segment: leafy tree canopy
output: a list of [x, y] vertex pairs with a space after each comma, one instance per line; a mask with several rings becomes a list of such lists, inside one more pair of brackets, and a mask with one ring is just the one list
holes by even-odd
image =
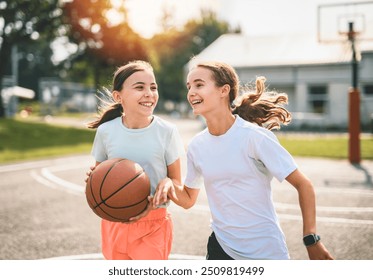
[[[87, 75], [80, 75], [79, 78], [87, 80], [88, 76], [93, 73], [95, 84], [98, 86], [106, 81], [108, 73], [113, 73], [113, 67], [121, 65], [129, 61], [137, 59], [148, 60], [148, 55], [147, 50], [142, 37], [132, 30], [127, 21], [127, 15], [125, 7], [125, 0], [116, 5], [110, 0], [89, 0], [83, 1], [79, 0], [75, 0], [68, 3], [64, 6], [64, 13], [65, 21], [69, 28], [68, 33], [70, 41], [78, 45], [78, 52], [68, 59], [68, 63], [64, 65], [70, 69], [72, 74], [75, 74], [74, 69], [75, 64], [79, 65], [78, 70], [81, 74], [85, 74], [81, 72], [83, 64], [86, 64], [86, 71]], [[72, 78], [77, 75], [73, 75], [68, 78]]]
[[191, 58], [199, 53], [214, 41], [221, 35], [231, 31], [227, 22], [219, 20], [214, 12], [204, 10], [200, 19], [193, 19], [187, 22], [181, 30], [175, 28], [171, 28], [164, 32], [153, 37], [150, 42], [154, 53], [153, 57], [153, 65], [155, 65], [157, 79], [163, 99], [177, 101], [175, 102], [185, 101], [185, 93], [186, 95], [184, 76], [184, 67]]
[[[2, 88], [2, 81], [8, 67], [11, 55], [11, 51], [14, 46], [26, 44], [41, 39], [53, 38], [56, 34], [61, 24], [61, 19], [62, 11], [59, 7], [58, 0], [30, 1], [29, 0], [0, 0], [0, 92]], [[3, 101], [0, 94], [0, 117], [4, 117]]]

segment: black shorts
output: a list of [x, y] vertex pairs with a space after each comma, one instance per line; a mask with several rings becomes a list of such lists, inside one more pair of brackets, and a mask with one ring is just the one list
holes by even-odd
[[207, 253], [206, 260], [235, 260], [227, 254], [225, 252], [218, 242], [215, 236], [214, 232], [213, 231], [208, 240], [207, 249]]

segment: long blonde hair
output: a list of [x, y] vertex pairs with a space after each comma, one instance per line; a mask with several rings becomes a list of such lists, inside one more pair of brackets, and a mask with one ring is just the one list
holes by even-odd
[[[266, 79], [262, 76], [256, 78], [255, 86], [249, 85], [242, 87], [241, 88], [238, 76], [233, 67], [225, 63], [219, 62], [201, 62], [196, 65], [196, 67], [201, 67], [211, 71], [216, 84], [219, 87], [223, 86], [227, 84], [230, 86], [229, 100], [232, 111], [232, 113], [237, 114], [244, 119], [250, 122], [253, 122], [270, 130], [275, 129], [280, 129], [281, 125], [287, 125], [291, 120], [291, 113], [282, 106], [288, 103], [288, 99], [287, 94], [274, 91], [267, 91], [265, 84]], [[242, 94], [238, 95], [241, 90]]]
[[[100, 103], [99, 110], [99, 117], [95, 120], [89, 123], [88, 123], [87, 127], [93, 129], [97, 128], [101, 124], [114, 119], [122, 115], [123, 113], [123, 109], [121, 103], [114, 100], [111, 91], [104, 87], [100, 93], [103, 97], [98, 97]], [[118, 68], [115, 72], [113, 78], [113, 91], [121, 91], [124, 83], [126, 79], [136, 72], [140, 71], [149, 70], [153, 72], [153, 68], [148, 62], [140, 60], [130, 61], [129, 63]]]

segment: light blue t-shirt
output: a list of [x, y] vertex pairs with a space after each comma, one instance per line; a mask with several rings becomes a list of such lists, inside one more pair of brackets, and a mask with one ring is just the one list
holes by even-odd
[[180, 135], [175, 125], [156, 116], [155, 115], [153, 120], [149, 126], [141, 129], [129, 129], [123, 125], [121, 117], [116, 118], [100, 125], [97, 129], [91, 153], [97, 162], [102, 162], [108, 159], [115, 158], [125, 158], [131, 160], [140, 164], [149, 178], [151, 183], [151, 194], [153, 195], [160, 180], [167, 176], [167, 167], [173, 163], [183, 155], [184, 149]]

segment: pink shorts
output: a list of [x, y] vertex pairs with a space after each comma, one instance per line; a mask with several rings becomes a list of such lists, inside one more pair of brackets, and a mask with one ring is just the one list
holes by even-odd
[[173, 237], [173, 225], [170, 214], [168, 213], [166, 208], [159, 208], [159, 209], [151, 211], [147, 216], [134, 223], [130, 224], [115, 222], [111, 222], [103, 219], [101, 223], [102, 245], [102, 252], [105, 258], [111, 260], [167, 260], [170, 253]]

